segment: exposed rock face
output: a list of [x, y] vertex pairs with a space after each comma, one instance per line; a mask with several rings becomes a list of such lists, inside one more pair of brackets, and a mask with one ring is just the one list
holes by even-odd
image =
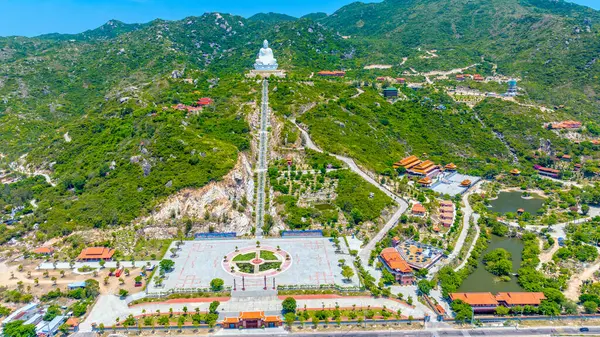
[[250, 165], [244, 154], [240, 154], [238, 162], [232, 171], [227, 174], [222, 181], [212, 183], [200, 189], [184, 189], [173, 195], [160, 205], [153, 214], [137, 221], [141, 223], [151, 223], [155, 225], [166, 224], [186, 218], [192, 219], [193, 225], [191, 233], [212, 231], [219, 232], [236, 232], [239, 236], [250, 232], [253, 225], [251, 204], [254, 187], [253, 177]]

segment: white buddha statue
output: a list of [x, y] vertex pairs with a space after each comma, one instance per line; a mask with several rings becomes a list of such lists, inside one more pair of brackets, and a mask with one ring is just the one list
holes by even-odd
[[274, 58], [272, 49], [268, 47], [268, 41], [264, 40], [263, 44], [263, 48], [261, 48], [258, 54], [258, 57], [255, 62], [254, 66], [256, 70], [276, 70], [278, 66], [276, 59]]

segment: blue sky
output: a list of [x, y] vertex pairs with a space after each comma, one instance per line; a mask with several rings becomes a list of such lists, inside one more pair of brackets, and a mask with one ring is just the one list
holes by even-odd
[[[259, 12], [277, 12], [297, 16], [317, 11], [331, 13], [354, 0], [224, 0], [220, 1], [210, 0], [0, 0], [0, 36], [16, 35], [33, 36], [52, 32], [67, 33], [77, 33], [100, 26], [110, 19], [116, 19], [129, 23], [141, 23], [150, 21], [156, 18], [172, 20], [216, 11], [241, 15], [246, 17]], [[600, 9], [600, 0], [573, 0], [575, 2]]]

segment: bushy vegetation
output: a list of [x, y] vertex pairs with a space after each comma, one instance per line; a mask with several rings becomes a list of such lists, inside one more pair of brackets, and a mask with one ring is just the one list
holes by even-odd
[[[474, 116], [465, 107], [452, 103], [448, 97], [438, 92], [431, 91], [415, 94], [408, 92], [413, 98], [407, 101], [399, 101], [392, 105], [385, 101], [371, 89], [365, 88], [366, 92], [355, 99], [340, 99], [339, 101], [320, 104], [300, 117], [299, 121], [309, 126], [312, 139], [324, 149], [334, 153], [346, 155], [356, 159], [362, 164], [381, 173], [390, 171], [393, 163], [403, 158], [409, 153], [420, 155], [426, 153], [429, 159], [441, 163], [455, 162], [457, 164], [475, 168], [483, 168], [488, 161], [503, 160], [508, 158], [508, 152], [499, 140], [490, 136], [490, 131], [483, 129]], [[449, 106], [447, 111], [438, 111], [433, 108], [441, 103]]]
[[501, 248], [497, 248], [483, 256], [483, 259], [486, 269], [493, 274], [499, 276], [508, 276], [512, 272], [513, 264], [512, 266], [511, 254], [506, 250]]

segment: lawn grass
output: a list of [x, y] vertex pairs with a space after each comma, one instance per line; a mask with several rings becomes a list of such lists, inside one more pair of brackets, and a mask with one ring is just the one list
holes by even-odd
[[271, 251], [261, 250], [260, 253], [260, 258], [264, 260], [278, 260], [277, 256], [272, 252]]
[[249, 252], [251, 253], [241, 254], [238, 255], [233, 258], [233, 261], [249, 261], [253, 260], [256, 256], [256, 253], [254, 252]]

